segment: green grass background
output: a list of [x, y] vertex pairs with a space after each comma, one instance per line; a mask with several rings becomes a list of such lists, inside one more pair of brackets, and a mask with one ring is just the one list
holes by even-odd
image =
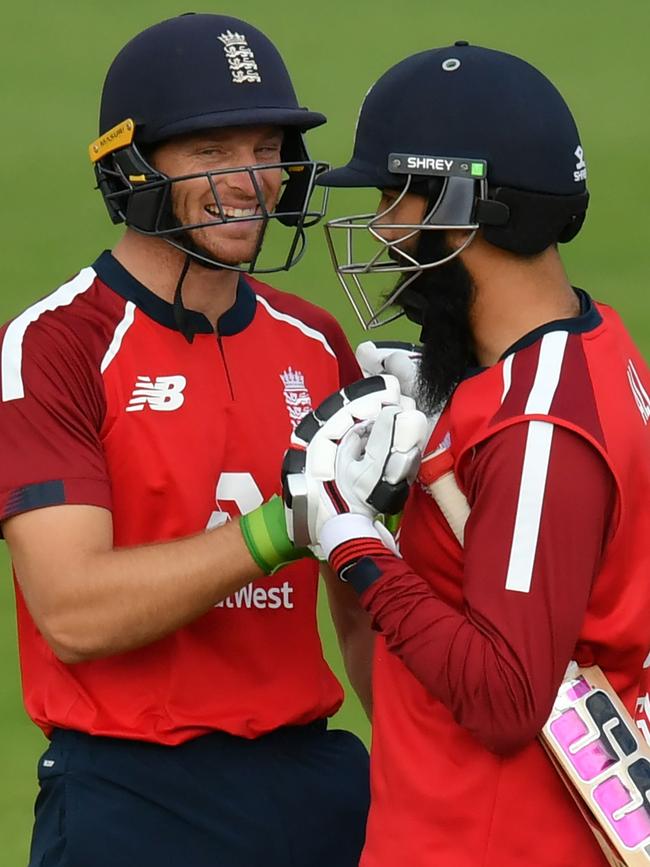
[[[470, 0], [446, 4], [433, 0], [328, 0], [324, 2], [225, 0], [220, 4], [197, 3], [192, 10], [226, 13], [245, 18], [267, 32], [280, 48], [292, 73], [301, 102], [328, 115], [330, 124], [309, 135], [311, 154], [338, 164], [348, 158], [358, 108], [370, 83], [389, 66], [409, 53], [462, 39], [522, 55], [549, 75], [573, 107], [588, 161], [592, 203], [584, 233], [565, 252], [573, 282], [617, 306], [645, 352], [650, 344], [650, 305], [646, 302], [649, 272], [648, 168], [650, 71], [647, 42], [650, 25], [649, 0], [589, 1]], [[98, 97], [106, 68], [123, 43], [146, 25], [188, 9], [168, 0], [23, 2], [4, 7], [0, 61], [0, 189], [1, 193], [0, 322], [17, 313], [30, 302], [52, 290], [117, 239], [93, 185], [85, 147], [95, 137]], [[26, 864], [35, 782], [34, 765], [45, 741], [25, 716], [21, 703], [10, 567], [4, 546], [0, 548], [0, 864], [15, 867]], [[353, 342], [362, 336], [330, 267], [320, 228], [316, 228], [308, 256], [295, 272], [281, 275], [273, 282], [323, 304], [339, 317]], [[354, 698], [348, 698], [338, 720], [368, 738], [368, 727]], [[322, 624], [330, 657], [339, 672], [340, 662], [325, 613]], [[346, 193], [332, 197], [331, 214], [344, 213], [349, 207]], [[413, 332], [402, 324], [389, 333], [404, 336]]]

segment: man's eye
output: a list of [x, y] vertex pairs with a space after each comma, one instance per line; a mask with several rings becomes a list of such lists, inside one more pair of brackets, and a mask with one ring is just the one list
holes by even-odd
[[279, 155], [280, 151], [280, 146], [263, 146], [256, 149], [256, 153], [265, 156], [274, 156]]

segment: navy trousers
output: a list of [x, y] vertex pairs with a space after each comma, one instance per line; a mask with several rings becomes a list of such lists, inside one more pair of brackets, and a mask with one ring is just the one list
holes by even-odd
[[51, 744], [38, 763], [40, 790], [35, 809], [35, 821], [29, 867], [356, 867], [363, 844], [369, 799], [368, 755], [361, 741], [350, 732], [327, 729], [324, 720], [305, 726], [284, 728], [252, 741], [217, 732], [174, 747], [55, 730]]

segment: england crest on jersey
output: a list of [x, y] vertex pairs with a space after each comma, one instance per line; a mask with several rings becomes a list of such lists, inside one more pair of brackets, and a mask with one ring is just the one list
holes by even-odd
[[295, 429], [304, 416], [308, 413], [312, 411], [312, 406], [311, 397], [305, 383], [304, 376], [302, 372], [289, 367], [279, 375], [284, 388], [283, 393], [292, 428]]

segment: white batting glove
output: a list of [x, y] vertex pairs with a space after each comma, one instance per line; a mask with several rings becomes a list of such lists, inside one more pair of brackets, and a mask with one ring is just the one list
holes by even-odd
[[359, 381], [327, 398], [318, 408], [303, 419], [292, 437], [292, 447], [287, 451], [283, 464], [283, 491], [288, 534], [297, 547], [309, 546], [321, 559], [320, 536], [323, 525], [331, 518], [341, 514], [354, 514], [373, 519], [380, 513], [393, 514], [401, 511], [417, 471], [428, 428], [426, 417], [415, 409], [411, 399], [400, 394], [396, 377], [384, 375]]
[[365, 341], [357, 347], [355, 355], [364, 376], [368, 377], [376, 375], [387, 374], [395, 376], [399, 382], [401, 393], [406, 396], [413, 397], [422, 352], [420, 347], [414, 344], [400, 341]]

